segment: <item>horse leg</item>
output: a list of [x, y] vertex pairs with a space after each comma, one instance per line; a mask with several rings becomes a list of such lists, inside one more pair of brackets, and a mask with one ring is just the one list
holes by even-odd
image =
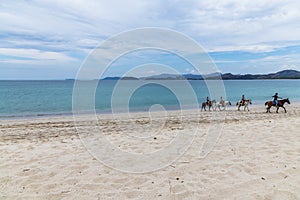
[[285, 112], [286, 113], [287, 113], [286, 109], [283, 105], [282, 107], [284, 108]]
[[278, 113], [279, 107], [278, 105], [277, 108], [276, 113]]
[[267, 111], [267, 113], [271, 113], [271, 111], [272, 105], [268, 104]]

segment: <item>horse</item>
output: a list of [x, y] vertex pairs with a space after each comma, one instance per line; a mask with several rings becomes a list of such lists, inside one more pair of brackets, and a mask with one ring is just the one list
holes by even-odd
[[267, 111], [265, 112], [270, 113], [270, 108], [273, 106], [277, 107], [276, 113], [278, 113], [279, 106], [280, 107], [281, 107], [285, 110], [285, 114], [287, 112], [285, 106], [284, 108], [284, 103], [286, 103], [290, 104], [289, 98], [285, 98], [287, 99], [278, 100], [278, 102], [277, 106], [275, 105], [273, 101], [267, 101], [265, 104]]
[[211, 100], [213, 101], [203, 102], [202, 105], [201, 111], [204, 109], [206, 112], [206, 106], [210, 107], [209, 108], [209, 112], [212, 107], [214, 103], [215, 105], [216, 101], [217, 100]]
[[249, 100], [245, 100], [244, 103], [244, 104], [240, 101], [239, 100], [236, 104], [238, 107], [238, 111], [240, 111], [240, 107], [243, 106], [244, 106], [244, 112], [246, 109], [246, 107], [249, 112], [249, 106], [248, 108], [249, 104], [253, 104], [252, 103], [251, 99], [247, 99]]
[[232, 105], [230, 101], [223, 101], [223, 103], [219, 102], [216, 102], [214, 110], [215, 110], [215, 112], [218, 107], [219, 111], [221, 111], [221, 107], [225, 108], [222, 110], [227, 110], [227, 108], [230, 104], [230, 107]]

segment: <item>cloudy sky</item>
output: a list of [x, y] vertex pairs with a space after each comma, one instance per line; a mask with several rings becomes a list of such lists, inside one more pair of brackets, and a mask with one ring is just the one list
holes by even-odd
[[[300, 0], [294, 0], [228, 0], [224, 1], [214, 0], [190, 0], [182, 1], [174, 0], [170, 1], [156, 0], [91, 0], [87, 1], [81, 0], [22, 0], [2, 0], [0, 4], [0, 79], [55, 79], [74, 78], [78, 70], [86, 57], [95, 47], [108, 38], [121, 32], [137, 28], [150, 27], [160, 27], [175, 30], [190, 37], [199, 43], [212, 58], [221, 72], [244, 73], [264, 73], [273, 72], [285, 69], [293, 69], [300, 70]], [[118, 65], [123, 66], [132, 66], [136, 64], [127, 62], [135, 59], [122, 59], [127, 61]], [[184, 67], [186, 73], [194, 72], [192, 68]], [[156, 62], [167, 59], [166, 55], [162, 55], [161, 59], [155, 59]], [[171, 62], [174, 68], [182, 63]]]

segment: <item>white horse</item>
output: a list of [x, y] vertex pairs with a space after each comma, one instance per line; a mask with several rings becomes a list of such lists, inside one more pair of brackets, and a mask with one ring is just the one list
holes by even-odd
[[247, 99], [249, 100], [245, 100], [243, 105], [241, 101], [238, 101], [236, 105], [238, 106], [238, 111], [240, 111], [240, 107], [243, 106], [244, 106], [244, 111], [247, 109], [249, 112], [249, 106], [248, 108], [249, 104], [252, 104], [251, 99]]
[[223, 101], [223, 103], [219, 102], [216, 102], [214, 108], [215, 112], [218, 107], [219, 111], [221, 111], [221, 107], [224, 108], [222, 110], [227, 110], [227, 107], [231, 105], [232, 105], [230, 101]]

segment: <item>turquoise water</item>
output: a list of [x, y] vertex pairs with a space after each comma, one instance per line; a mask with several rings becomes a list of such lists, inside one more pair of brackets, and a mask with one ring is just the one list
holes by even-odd
[[[55, 115], [62, 114], [72, 114], [72, 96], [74, 81], [69, 80], [67, 81], [0, 81], [0, 117], [23, 116]], [[251, 98], [254, 104], [261, 104], [270, 99], [277, 91], [281, 97], [289, 97], [291, 102], [300, 101], [300, 80], [226, 80], [224, 83], [228, 100], [235, 102], [240, 99], [242, 94], [245, 94], [246, 98]], [[147, 84], [142, 87], [138, 88], [132, 95], [128, 106], [131, 111], [145, 111], [155, 104], [159, 104], [165, 107], [165, 109], [180, 109], [180, 104], [174, 93], [167, 88], [156, 84]], [[101, 81], [97, 89], [95, 100], [96, 100], [96, 110], [100, 113], [107, 113], [111, 112], [111, 99], [113, 90], [117, 81]], [[197, 96], [199, 102], [205, 101], [206, 96], [209, 96], [206, 85], [204, 81], [189, 81]], [[184, 96], [186, 91], [182, 87], [182, 81], [172, 81], [172, 85], [178, 88]], [[123, 81], [127, 84], [120, 84], [120, 87], [130, 87], [136, 85], [137, 81]], [[185, 94], [187, 99], [190, 97], [189, 94]]]

